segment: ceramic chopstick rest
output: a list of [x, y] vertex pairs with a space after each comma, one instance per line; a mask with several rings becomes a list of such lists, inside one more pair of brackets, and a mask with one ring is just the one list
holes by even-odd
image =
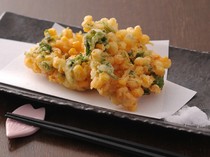
[[[11, 139], [11, 138], [15, 138], [28, 136], [33, 134], [39, 130], [39, 128], [37, 127], [31, 126], [17, 121], [9, 118], [7, 118], [6, 123], [6, 136]], [[27, 104], [20, 107], [13, 111], [13, 113], [14, 113], [30, 117], [39, 119], [44, 120], [45, 116], [45, 108], [42, 108], [34, 109], [32, 105], [28, 104]]]

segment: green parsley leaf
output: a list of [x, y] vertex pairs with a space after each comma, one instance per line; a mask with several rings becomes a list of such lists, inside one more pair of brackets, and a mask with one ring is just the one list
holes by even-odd
[[162, 89], [164, 85], [164, 78], [160, 76], [155, 75], [155, 77], [154, 75], [155, 79], [153, 83], [154, 84], [156, 84]]

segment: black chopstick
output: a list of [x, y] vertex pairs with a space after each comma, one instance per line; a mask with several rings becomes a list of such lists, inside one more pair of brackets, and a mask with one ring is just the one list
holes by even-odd
[[104, 146], [131, 154], [137, 156], [154, 157], [152, 156], [159, 157], [180, 157], [180, 155], [167, 151], [148, 146], [133, 142], [101, 134], [70, 126], [63, 125], [43, 120], [41, 120], [12, 113], [7, 112], [9, 113], [5, 114], [6, 117], [20, 121], [24, 123], [38, 127], [47, 129], [63, 135], [72, 137], [85, 141]]

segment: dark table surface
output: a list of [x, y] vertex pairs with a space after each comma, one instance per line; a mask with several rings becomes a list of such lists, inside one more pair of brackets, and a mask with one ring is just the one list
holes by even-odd
[[[5, 119], [4, 114], [9, 111], [12, 111], [21, 105], [29, 103], [39, 106], [45, 106], [47, 111], [47, 115], [46, 119], [52, 121], [74, 126], [109, 135], [129, 140], [167, 150], [188, 156], [201, 157], [210, 156], [210, 137], [202, 135], [169, 129], [144, 123], [137, 122], [97, 113], [90, 111], [86, 112], [68, 107], [63, 107], [41, 103], [7, 93], [1, 92], [0, 95], [0, 156], [3, 157], [13, 156], [17, 157], [40, 156], [50, 157], [57, 156], [91, 157], [100, 156], [104, 157], [117, 156], [128, 156], [120, 152], [74, 139], [60, 136], [41, 130], [35, 134], [28, 137], [10, 140], [5, 136]], [[6, 11], [10, 11], [24, 15], [62, 23], [69, 25], [79, 25], [85, 15], [90, 14], [96, 19], [104, 17], [116, 17], [121, 28], [130, 26], [141, 25], [143, 31], [153, 39], [169, 39], [171, 45], [184, 48], [202, 51], [210, 51], [210, 26], [210, 1], [206, 0], [189, 0], [183, 1], [179, 0], [171, 1], [161, 0], [157, 1], [135, 0], [114, 0], [98, 1], [94, 0], [84, 1], [86, 0], [53, 1], [47, 0], [43, 3], [41, 0], [33, 1], [19, 0], [15, 1], [9, 0], [0, 0], [0, 13]]]

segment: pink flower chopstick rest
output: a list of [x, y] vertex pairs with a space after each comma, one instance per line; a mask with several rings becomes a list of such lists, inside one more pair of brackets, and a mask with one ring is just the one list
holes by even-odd
[[[33, 134], [39, 130], [39, 128], [19, 122], [15, 120], [8, 118], [7, 117], [6, 124], [6, 136], [11, 139], [12, 138], [16, 138], [28, 136]], [[45, 108], [41, 107], [43, 108], [34, 109], [32, 105], [28, 104], [27, 104], [20, 107], [13, 111], [13, 113], [22, 115], [34, 118], [41, 119], [39, 120], [44, 120], [45, 116]]]

